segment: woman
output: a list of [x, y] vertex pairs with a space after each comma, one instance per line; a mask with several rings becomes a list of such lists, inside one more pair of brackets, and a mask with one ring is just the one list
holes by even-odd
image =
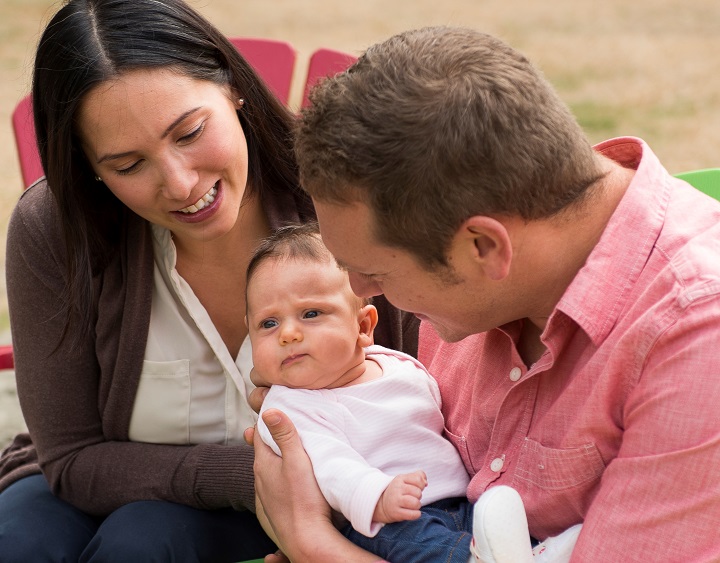
[[[244, 319], [245, 268], [257, 243], [284, 222], [313, 219], [312, 203], [300, 189], [291, 144], [292, 118], [223, 35], [180, 0], [71, 0], [50, 20], [37, 49], [32, 92], [38, 143], [46, 178], [24, 192], [9, 226], [7, 260], [8, 292], [19, 395], [30, 436], [19, 436], [0, 459], [0, 552], [4, 561], [234, 561], [261, 556], [275, 549], [254, 517], [253, 450], [243, 443], [242, 432], [256, 420], [249, 405], [251, 357]], [[378, 343], [414, 352], [417, 325], [383, 302]]]

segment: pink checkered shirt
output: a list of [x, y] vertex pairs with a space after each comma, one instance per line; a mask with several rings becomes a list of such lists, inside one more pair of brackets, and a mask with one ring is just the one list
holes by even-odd
[[507, 484], [519, 490], [525, 503], [532, 536], [539, 538], [554, 535], [576, 523], [585, 522], [572, 561], [605, 562], [720, 562], [720, 204], [669, 175], [643, 140], [622, 137], [599, 144], [595, 149], [637, 173], [594, 250], [555, 308], [541, 337], [548, 350], [528, 370], [514, 347], [522, 325], [518, 322], [450, 344], [442, 342], [428, 324], [421, 325], [420, 358], [439, 381], [448, 437], [455, 443], [472, 478], [467, 494], [472, 502], [491, 485]]

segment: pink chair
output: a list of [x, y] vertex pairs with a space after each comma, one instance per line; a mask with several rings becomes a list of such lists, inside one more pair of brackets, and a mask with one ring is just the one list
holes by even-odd
[[12, 123], [20, 164], [23, 186], [25, 188], [44, 175], [37, 146], [35, 139], [35, 130], [32, 112], [31, 96], [27, 95], [18, 103], [12, 115]]
[[320, 48], [312, 54], [310, 59], [302, 103], [302, 107], [306, 107], [309, 103], [308, 95], [313, 86], [321, 79], [338, 73], [344, 71], [357, 60], [356, 56], [346, 53], [330, 49]]
[[0, 347], [0, 370], [14, 369], [14, 361], [12, 349], [12, 345], [4, 345]]
[[273, 92], [284, 105], [288, 103], [296, 58], [296, 51], [289, 43], [278, 40], [254, 38], [229, 38], [231, 42], [263, 79]]

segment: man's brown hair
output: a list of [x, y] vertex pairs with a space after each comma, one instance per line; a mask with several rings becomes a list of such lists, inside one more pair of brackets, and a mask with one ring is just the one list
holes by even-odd
[[451, 239], [464, 220], [475, 215], [514, 215], [529, 220], [551, 217], [582, 198], [588, 187], [602, 177], [598, 160], [578, 123], [552, 87], [524, 56], [497, 38], [467, 28], [431, 27], [402, 33], [369, 48], [349, 70], [322, 81], [310, 94], [311, 105], [303, 111], [296, 132], [296, 150], [303, 187], [315, 199], [331, 203], [364, 202], [374, 213], [374, 234], [379, 242], [409, 251], [430, 269], [447, 264], [445, 255]]

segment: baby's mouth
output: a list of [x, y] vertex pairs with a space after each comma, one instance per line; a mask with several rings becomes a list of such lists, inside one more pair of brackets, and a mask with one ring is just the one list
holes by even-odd
[[187, 214], [192, 214], [202, 209], [213, 202], [217, 193], [217, 183], [212, 186], [210, 190], [198, 200], [198, 201], [191, 205], [179, 210], [179, 212]]
[[283, 360], [282, 365], [287, 365], [291, 364], [300, 359], [304, 358], [308, 354], [304, 354], [300, 353], [302, 354], [296, 354], [289, 356]]

